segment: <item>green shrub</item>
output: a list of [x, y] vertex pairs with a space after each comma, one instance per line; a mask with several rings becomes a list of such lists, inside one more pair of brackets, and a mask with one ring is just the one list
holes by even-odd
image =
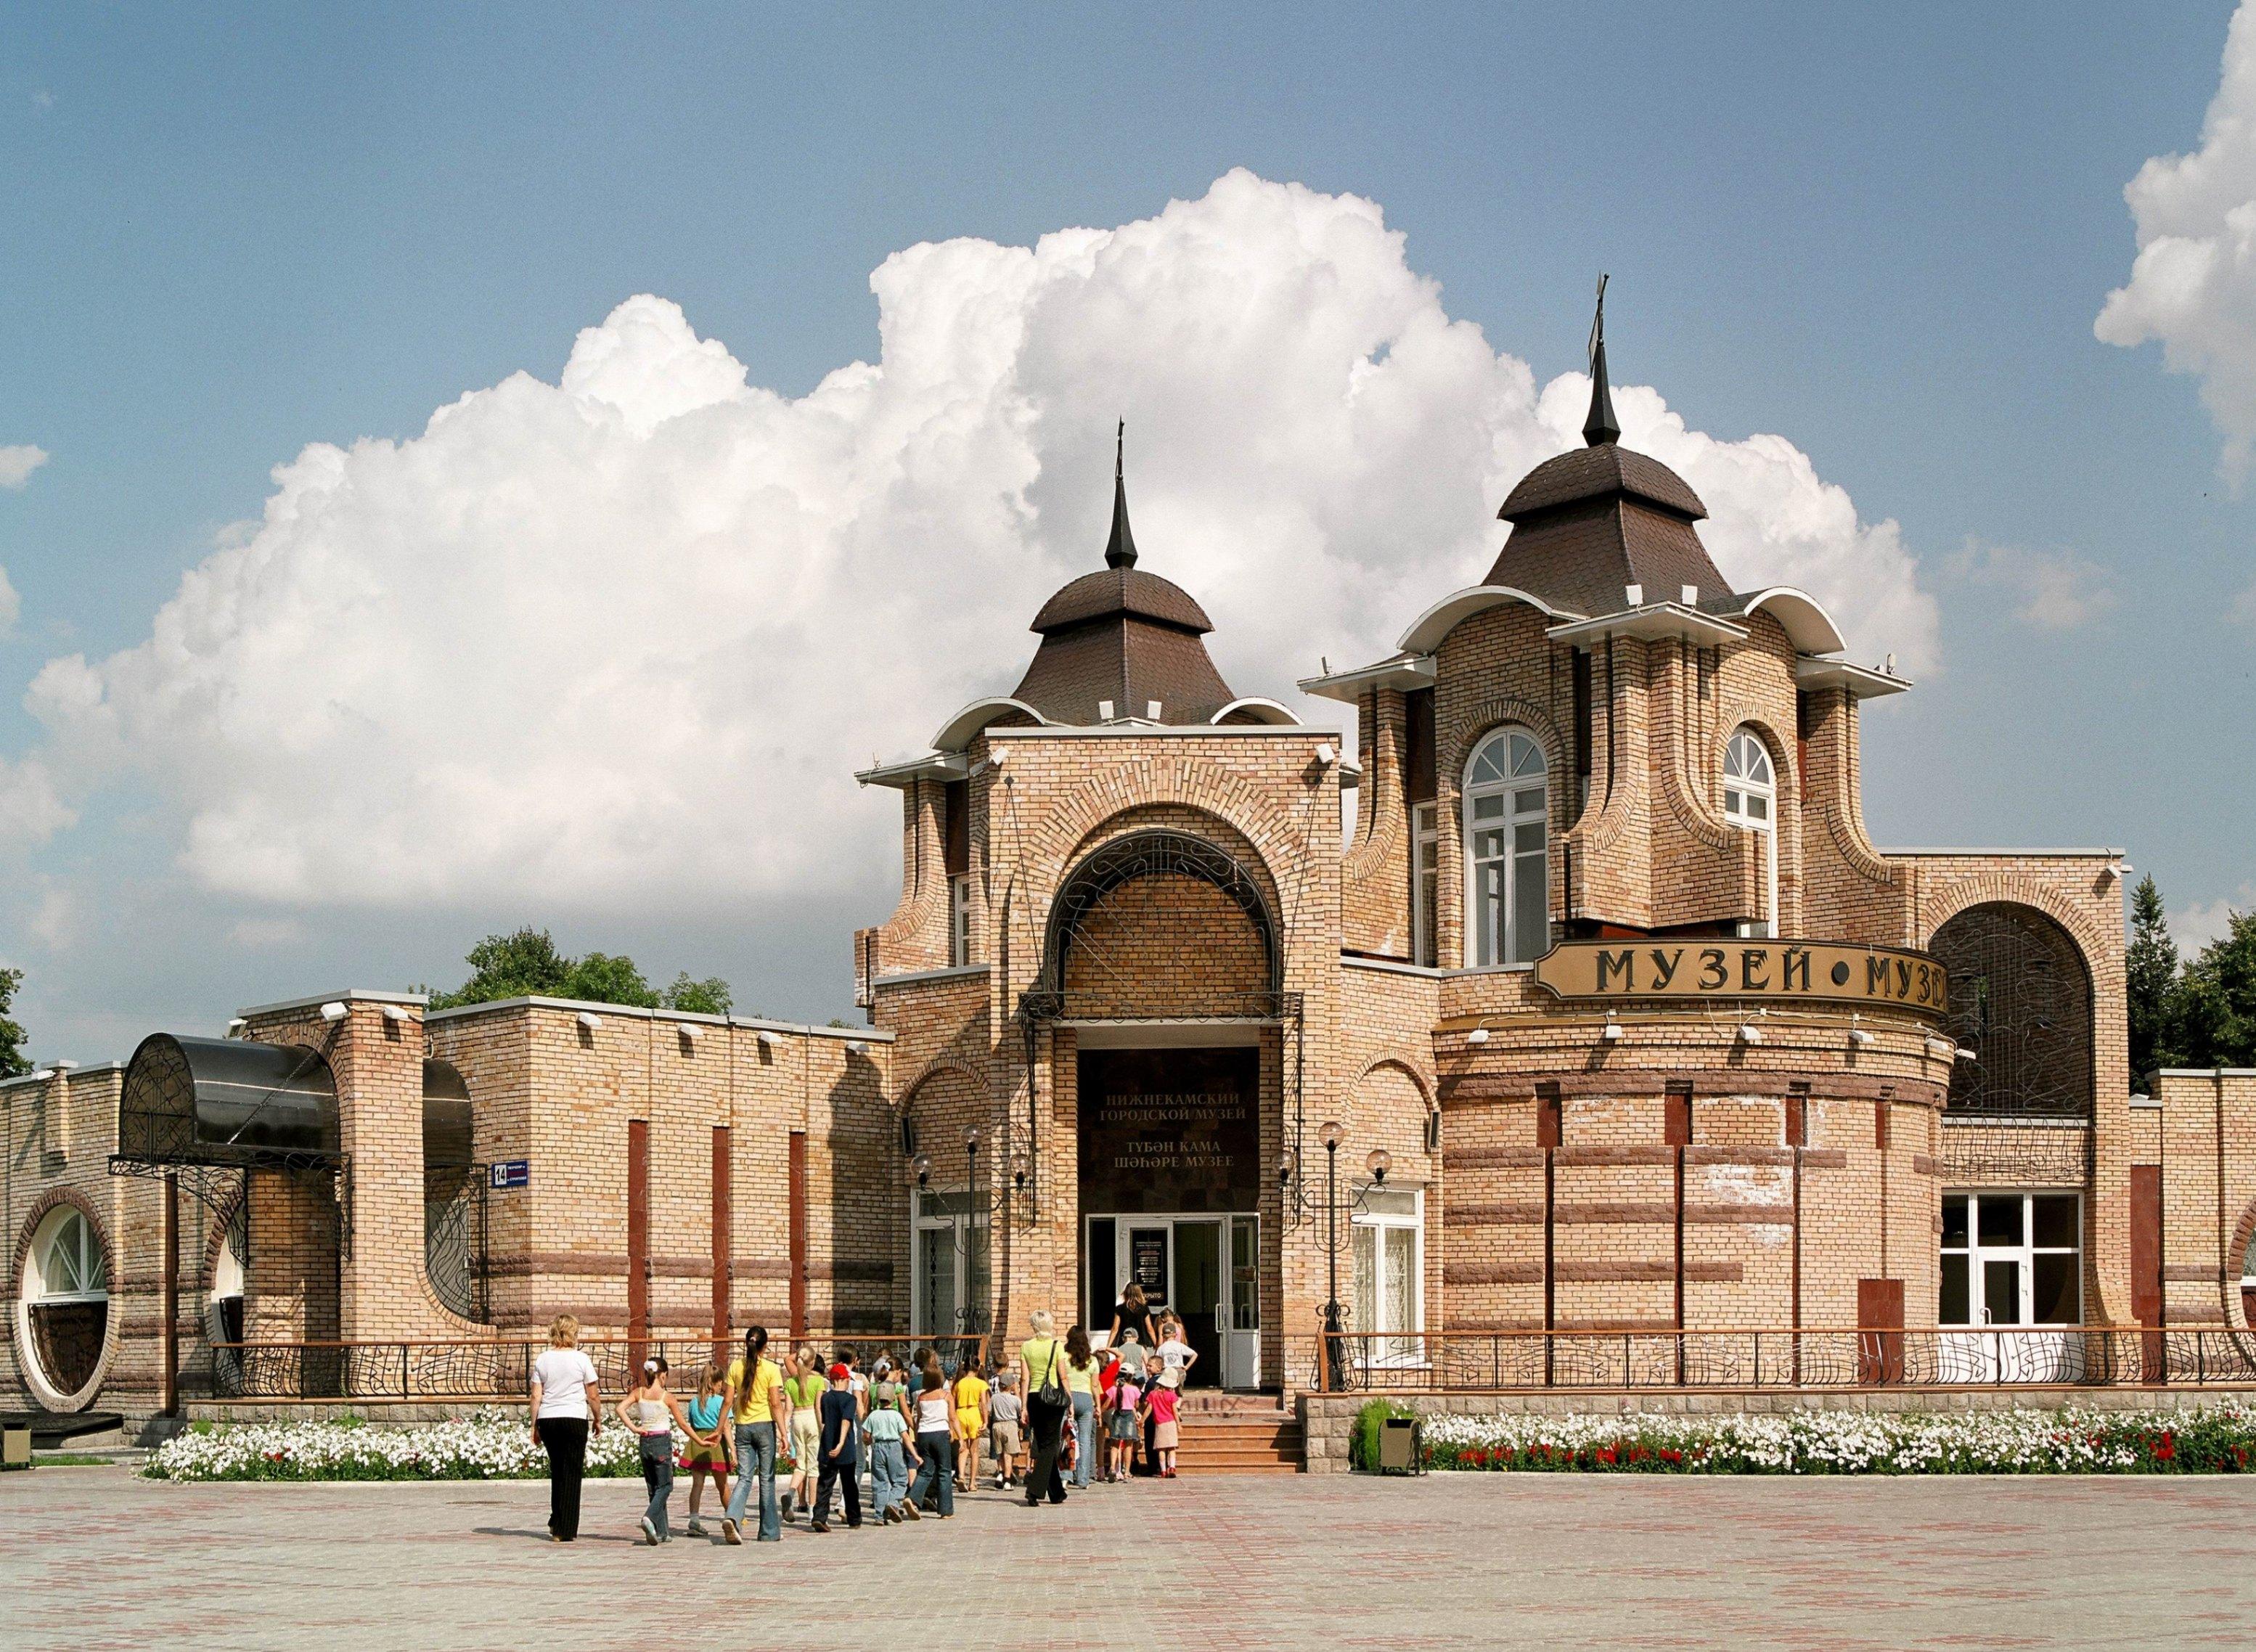
[[1411, 1408], [1389, 1400], [1375, 1399], [1365, 1403], [1357, 1412], [1350, 1439], [1350, 1467], [1375, 1472], [1378, 1460], [1378, 1439], [1382, 1423], [1389, 1418], [1411, 1418], [1418, 1415]]

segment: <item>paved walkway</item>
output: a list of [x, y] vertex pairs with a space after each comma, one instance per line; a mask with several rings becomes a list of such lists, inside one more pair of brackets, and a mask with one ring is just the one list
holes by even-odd
[[[2256, 1479], [1783, 1479], [1435, 1476], [1421, 1480], [1251, 1476], [1093, 1488], [1061, 1508], [1033, 1512], [991, 1491], [963, 1500], [955, 1521], [816, 1536], [798, 1528], [781, 1546], [730, 1548], [683, 1539], [654, 1551], [631, 1540], [639, 1484], [589, 1482], [583, 1542], [561, 1548], [545, 1540], [546, 1485], [170, 1486], [111, 1469], [46, 1469], [0, 1478], [0, 1647], [13, 1648], [600, 1648], [665, 1645], [1047, 1648], [1931, 1648], [2238, 1646], [2256, 1642]], [[1154, 1603], [1138, 1623], [1122, 1613], [1131, 1589]]]

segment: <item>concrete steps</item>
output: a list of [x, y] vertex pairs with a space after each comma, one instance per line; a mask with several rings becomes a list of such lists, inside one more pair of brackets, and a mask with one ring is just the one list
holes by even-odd
[[1178, 1470], [1183, 1473], [1291, 1473], [1301, 1472], [1304, 1465], [1302, 1430], [1297, 1415], [1281, 1408], [1273, 1395], [1212, 1395], [1209, 1403], [1186, 1404], [1179, 1414]]

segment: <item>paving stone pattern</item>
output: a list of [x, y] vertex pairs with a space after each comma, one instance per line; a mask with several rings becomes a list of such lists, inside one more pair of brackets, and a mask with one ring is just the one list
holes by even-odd
[[[590, 1482], [582, 1542], [567, 1549], [545, 1539], [545, 1484], [168, 1486], [110, 1469], [46, 1469], [0, 1479], [0, 1647], [482, 1648], [710, 1645], [1113, 1648], [1416, 1647], [1825, 1648], [2247, 1646], [2256, 1613], [2256, 1483], [2235, 1479], [1738, 1479], [1439, 1476], [1417, 1480], [1223, 1479], [1095, 1489], [1039, 1513], [990, 1491], [961, 1500], [955, 1521], [817, 1536], [793, 1528], [781, 1546], [732, 1549], [682, 1538], [656, 1551], [631, 1541], [639, 1485]], [[1151, 1604], [1131, 1618], [1122, 1610], [1132, 1586]]]

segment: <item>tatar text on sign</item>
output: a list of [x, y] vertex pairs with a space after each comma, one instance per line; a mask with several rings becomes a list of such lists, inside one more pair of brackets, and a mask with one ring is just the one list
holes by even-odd
[[1534, 964], [1534, 980], [1561, 999], [1806, 998], [1900, 1007], [1940, 1015], [1948, 1008], [1948, 971], [1931, 957], [1914, 950], [1825, 942], [1774, 940], [1691, 941], [1647, 940], [1564, 942]]

